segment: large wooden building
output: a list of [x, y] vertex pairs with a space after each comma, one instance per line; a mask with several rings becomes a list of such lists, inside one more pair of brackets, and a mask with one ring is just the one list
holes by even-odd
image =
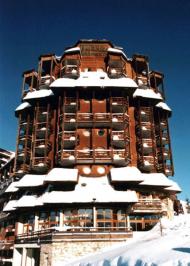
[[[11, 164], [1, 165], [0, 181], [1, 227], [0, 235], [1, 244], [0, 259], [8, 264], [13, 260], [13, 265], [53, 265], [58, 260], [65, 260], [68, 254], [72, 257], [78, 256], [77, 252], [70, 254], [71, 247], [77, 243], [82, 247], [93, 245], [97, 249], [108, 243], [123, 241], [132, 236], [133, 230], [148, 230], [156, 223], [162, 215], [172, 216], [176, 193], [180, 191], [179, 185], [167, 177], [174, 175], [168, 120], [171, 115], [171, 110], [166, 103], [163, 82], [163, 74], [156, 71], [150, 70], [148, 57], [136, 53], [132, 58], [128, 58], [122, 49], [114, 46], [109, 40], [80, 40], [73, 47], [66, 49], [61, 57], [52, 54], [40, 55], [38, 71], [33, 69], [23, 73], [23, 81], [21, 101], [15, 112], [18, 122], [18, 132], [15, 159], [11, 159]], [[9, 172], [5, 171], [6, 165], [9, 165]], [[62, 253], [57, 252], [62, 249]]]

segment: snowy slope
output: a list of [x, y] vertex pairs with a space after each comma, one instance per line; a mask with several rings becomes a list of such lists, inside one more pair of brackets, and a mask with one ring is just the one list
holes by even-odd
[[[135, 233], [133, 239], [128, 241], [127, 243], [118, 245], [114, 248], [113, 247], [104, 251], [104, 252], [95, 254], [95, 255], [86, 257], [76, 261], [71, 262], [66, 265], [83, 266], [91, 266], [89, 265], [98, 266], [167, 266], [190, 266], [190, 215], [182, 215], [174, 217], [174, 221], [170, 221], [166, 219], [162, 219], [161, 224], [157, 224], [151, 231]], [[161, 227], [162, 229], [162, 236], [161, 233]]]

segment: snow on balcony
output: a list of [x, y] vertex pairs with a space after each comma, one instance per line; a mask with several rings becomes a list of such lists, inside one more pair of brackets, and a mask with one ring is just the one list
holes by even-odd
[[35, 187], [42, 186], [45, 178], [45, 175], [37, 175], [31, 174], [27, 174], [25, 175], [18, 181], [16, 186], [20, 188], [29, 187]]
[[10, 200], [3, 209], [3, 212], [7, 212], [14, 211], [17, 205], [17, 200]]
[[133, 167], [128, 166], [128, 167], [113, 168], [110, 170], [111, 176], [111, 181], [114, 182], [122, 182], [120, 181], [129, 182], [142, 182], [144, 180], [142, 176], [140, 171], [135, 167], [131, 166]]
[[51, 96], [55, 95], [54, 94], [51, 89], [43, 89], [39, 90], [30, 92], [28, 92], [24, 98], [23, 99], [23, 100], [34, 99], [39, 98], [43, 98]]
[[138, 97], [149, 98], [160, 100], [162, 100], [163, 99], [160, 93], [157, 93], [155, 92], [151, 89], [143, 89], [137, 88], [133, 95], [134, 98]]
[[21, 111], [27, 108], [31, 107], [31, 105], [27, 102], [23, 102], [25, 103], [21, 103], [15, 110], [15, 112]]
[[165, 103], [163, 102], [159, 102], [156, 106], [156, 107], [161, 108], [164, 110], [171, 112], [172, 111], [170, 107]]
[[12, 182], [5, 191], [5, 193], [13, 193], [18, 191], [17, 184], [20, 182]]
[[58, 87], [115, 87], [132, 88], [136, 88], [138, 87], [136, 83], [130, 78], [125, 77], [121, 77], [116, 79], [110, 79], [107, 74], [103, 71], [90, 71], [88, 72], [80, 72], [80, 77], [77, 79], [64, 78], [60, 78], [54, 81], [54, 82], [49, 86], [53, 88]]
[[135, 191], [128, 190], [122, 191], [118, 191], [114, 190], [110, 184], [109, 184], [107, 176], [96, 178], [89, 178], [81, 177], [80, 175], [79, 182], [76, 186], [74, 191], [58, 191], [46, 192], [43, 197], [43, 203], [80, 203], [99, 202], [103, 203], [112, 202], [124, 202], [128, 203], [137, 202], [138, 200], [137, 196]]
[[108, 50], [107, 51], [111, 53], [114, 53], [122, 55], [127, 59], [127, 57], [125, 53], [121, 50], [116, 48], [108, 48]]
[[77, 182], [78, 178], [78, 169], [74, 169], [60, 168], [53, 168], [46, 176], [44, 181], [47, 182]]
[[169, 187], [171, 186], [171, 182], [170, 181], [164, 174], [160, 173], [150, 173], [146, 174], [142, 173], [141, 175], [142, 175], [144, 181], [139, 184], [139, 185], [152, 186]]

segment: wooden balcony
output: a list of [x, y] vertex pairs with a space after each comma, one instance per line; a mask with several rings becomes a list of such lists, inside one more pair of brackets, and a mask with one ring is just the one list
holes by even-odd
[[150, 171], [154, 169], [155, 167], [155, 159], [153, 155], [148, 155], [150, 156], [140, 156], [139, 159], [139, 167], [144, 170], [146, 171]]
[[54, 242], [52, 241], [57, 241], [59, 240], [68, 242], [69, 241], [77, 241], [75, 242], [82, 241], [113, 241], [126, 241], [127, 238], [131, 238], [133, 235], [133, 231], [126, 227], [108, 227], [104, 228], [98, 227], [69, 227], [65, 230], [57, 227], [58, 228], [54, 227], [52, 228], [48, 228], [33, 232], [32, 233], [24, 234], [17, 235], [16, 240], [16, 244], [23, 243], [29, 243], [36, 242], [37, 240], [41, 242], [42, 243], [47, 241], [48, 240]]
[[28, 148], [23, 147], [23, 149], [19, 149], [17, 152], [17, 156], [16, 157], [18, 162], [25, 162], [23, 161], [27, 162], [29, 161], [31, 154], [31, 150], [32, 149]]
[[112, 142], [115, 147], [124, 148], [129, 141], [129, 133], [123, 130], [124, 131], [112, 131], [111, 134], [111, 138]]
[[64, 100], [64, 107], [66, 114], [67, 112], [69, 113], [76, 112], [77, 108], [77, 99], [74, 97], [65, 97]]
[[125, 113], [127, 110], [128, 106], [128, 102], [126, 98], [122, 97], [111, 97], [110, 100], [112, 111], [112, 112], [121, 113]]
[[139, 199], [139, 201], [133, 205], [133, 212], [136, 213], [145, 213], [143, 212], [148, 213], [161, 213], [162, 211], [162, 204], [160, 199]]
[[118, 67], [114, 66], [116, 67], [108, 67], [107, 73], [108, 73], [109, 78], [122, 78], [120, 77], [124, 76], [125, 72], [123, 68], [124, 67]]
[[76, 123], [79, 125], [77, 126], [86, 127], [92, 127], [94, 123], [95, 124], [98, 126], [103, 127], [112, 126], [113, 128], [122, 129], [124, 128], [126, 123], [128, 123], [129, 119], [127, 114], [121, 113], [75, 113], [65, 113], [63, 117], [63, 121], [64, 121], [66, 125], [67, 123], [66, 128], [74, 128]]
[[149, 122], [141, 122], [141, 124], [137, 124], [136, 127], [136, 132], [139, 137], [145, 138], [147, 139], [151, 137], [153, 128], [152, 124]]
[[47, 171], [50, 167], [51, 163], [51, 160], [49, 158], [45, 157], [33, 157], [32, 164], [32, 169], [38, 172], [43, 172]]
[[30, 168], [30, 166], [29, 165], [25, 163], [26, 164], [18, 164], [17, 162], [15, 169], [14, 168], [14, 173], [18, 176], [22, 176], [27, 173], [29, 172]]
[[20, 145], [24, 145], [26, 143], [31, 144], [32, 139], [30, 135], [25, 134], [21, 134], [20, 136], [19, 134], [18, 141], [19, 146]]
[[55, 77], [51, 75], [47, 74], [48, 75], [42, 76], [40, 77], [39, 82], [39, 88], [42, 89], [48, 89], [50, 84], [55, 80]]
[[78, 78], [80, 74], [80, 70], [78, 65], [66, 65], [62, 67], [61, 72], [61, 77], [64, 77], [76, 79]]
[[109, 150], [103, 149], [98, 149], [90, 150], [92, 149], [74, 150], [65, 150], [65, 149], [61, 152], [59, 152], [59, 156], [62, 165], [73, 165], [77, 163], [105, 163], [112, 163], [118, 165], [127, 165], [129, 162], [129, 152], [124, 149], [116, 150], [118, 149], [107, 149]]
[[74, 147], [72, 148], [74, 148], [77, 140], [77, 135], [75, 131], [63, 131], [65, 132], [60, 132], [60, 138], [63, 143], [63, 145], [65, 149], [70, 148]]

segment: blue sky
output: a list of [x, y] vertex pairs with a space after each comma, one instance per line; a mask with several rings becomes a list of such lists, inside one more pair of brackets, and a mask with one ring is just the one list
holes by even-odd
[[141, 53], [149, 56], [151, 69], [158, 70], [165, 74], [165, 87], [167, 102], [174, 112], [170, 122], [170, 127], [175, 168], [175, 174], [174, 179], [181, 185], [183, 192], [179, 197], [184, 199], [190, 196], [190, 117], [190, 73], [190, 1], [184, 0], [162, 1], [144, 0], [98, 0], [94, 1], [78, 0], [69, 1], [63, 0], [51, 1], [35, 0], [31, 1], [13, 0], [7, 0], [0, 3], [0, 147], [14, 151], [16, 142], [17, 121], [14, 115], [14, 109], [20, 102], [22, 79], [22, 71], [37, 67], [39, 54], [52, 53], [61, 55], [65, 47], [72, 45], [79, 39], [83, 38], [106, 39], [110, 40], [115, 44], [123, 47], [127, 55], [131, 57], [133, 53]]

